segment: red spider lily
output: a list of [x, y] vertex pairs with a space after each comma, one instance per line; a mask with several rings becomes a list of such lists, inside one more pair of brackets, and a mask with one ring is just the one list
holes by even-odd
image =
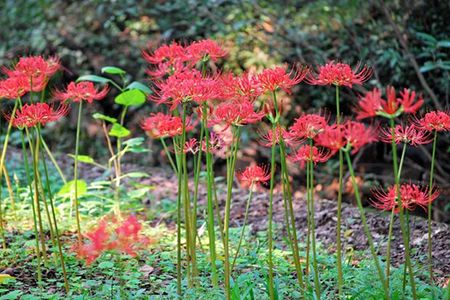
[[54, 98], [62, 101], [66, 101], [71, 100], [74, 102], [88, 101], [89, 103], [93, 103], [94, 100], [100, 100], [104, 98], [108, 94], [109, 90], [108, 86], [104, 87], [101, 91], [100, 89], [95, 87], [93, 83], [88, 81], [83, 81], [78, 83], [72, 82], [68, 85], [65, 91], [55, 90], [53, 94]]
[[15, 117], [11, 119], [11, 115], [4, 116], [8, 121], [12, 123], [13, 126], [18, 127], [33, 127], [39, 124], [44, 125], [50, 122], [56, 121], [68, 114], [69, 108], [66, 104], [61, 104], [55, 109], [53, 105], [50, 105], [46, 103], [36, 103], [34, 104], [25, 104], [21, 109], [16, 111]]
[[77, 252], [77, 259], [85, 259], [85, 263], [88, 265], [95, 261], [102, 253], [103, 251], [107, 250], [111, 234], [108, 230], [108, 225], [105, 220], [101, 220], [97, 228], [87, 233], [86, 237], [89, 241], [89, 243], [82, 244], [81, 246], [77, 245], [72, 248], [71, 252]]
[[29, 78], [27, 78], [23, 76], [13, 76], [15, 77], [10, 77], [4, 80], [0, 81], [0, 98], [4, 98], [15, 99], [21, 97], [27, 92], [29, 91], [28, 86], [29, 88]]
[[450, 117], [449, 113], [442, 111], [438, 110], [436, 111], [432, 111], [425, 114], [425, 116], [419, 119], [416, 119], [416, 126], [419, 128], [430, 132], [435, 130], [438, 131], [449, 131], [450, 129]]
[[[420, 145], [431, 143], [432, 139], [427, 131], [417, 128], [414, 124], [406, 125], [400, 124], [395, 127], [394, 133], [394, 137], [396, 144], [403, 143], [409, 144], [416, 147]], [[388, 143], [392, 143], [392, 130], [389, 126], [389, 128], [382, 128], [379, 136], [379, 140]]]
[[76, 245], [70, 250], [77, 253], [77, 259], [85, 259], [85, 263], [88, 265], [95, 261], [103, 252], [112, 251], [129, 255], [133, 257], [137, 255], [137, 251], [140, 250], [149, 243], [149, 239], [141, 236], [140, 233], [142, 226], [135, 216], [130, 216], [114, 229], [109, 226], [108, 222], [104, 219], [100, 220], [98, 227], [86, 234], [88, 242], [81, 245], [82, 246]]
[[149, 239], [144, 237], [140, 237], [139, 234], [142, 228], [142, 226], [138, 220], [135, 216], [131, 215], [118, 227], [114, 230], [115, 232], [115, 240], [111, 241], [108, 246], [109, 249], [117, 252], [122, 253], [129, 255], [133, 257], [137, 256], [137, 251], [139, 250], [144, 246], [148, 245]]
[[348, 121], [343, 124], [345, 137], [347, 141], [347, 144], [351, 145], [353, 155], [355, 153], [366, 144], [377, 141], [375, 129], [371, 127], [366, 127], [363, 123], [352, 121]]
[[245, 102], [225, 102], [220, 104], [215, 110], [208, 125], [209, 126], [215, 125], [220, 123], [227, 124], [223, 130], [227, 129], [232, 125], [237, 126], [241, 126], [249, 124], [254, 123], [261, 120], [265, 116], [264, 112], [255, 112], [253, 103], [247, 101]]
[[[225, 138], [223, 134], [224, 132], [220, 133], [210, 132], [209, 145], [210, 145], [209, 149], [209, 153], [213, 154], [217, 154], [230, 145], [230, 141], [229, 143]], [[204, 138], [202, 145], [202, 151], [206, 153], [206, 138]]]
[[391, 87], [387, 87], [386, 92], [387, 96], [387, 100], [381, 99], [381, 91], [376, 88], [372, 91], [367, 93], [364, 97], [360, 97], [356, 111], [358, 120], [375, 116], [380, 115], [388, 117], [394, 117], [399, 116], [402, 112], [414, 114], [418, 111], [423, 103], [422, 95], [420, 94], [416, 102], [416, 93], [406, 89], [400, 92], [401, 98], [397, 98], [395, 89]]
[[[423, 208], [426, 212], [428, 204], [434, 200], [439, 196], [440, 192], [439, 190], [432, 191], [430, 196], [430, 192], [429, 187], [425, 187], [421, 188], [414, 184], [408, 183], [410, 184], [405, 183], [405, 184], [400, 185], [400, 190], [401, 204], [404, 209], [413, 210], [418, 206]], [[393, 208], [395, 213], [399, 213], [398, 200], [398, 192], [395, 184], [386, 191], [382, 189], [375, 189], [371, 192], [376, 200], [371, 200], [371, 204], [375, 207], [382, 210], [388, 211], [392, 211]]]
[[300, 167], [303, 168], [307, 162], [311, 162], [312, 161], [315, 165], [319, 162], [326, 162], [331, 156], [332, 155], [331, 151], [320, 149], [315, 146], [312, 147], [312, 157], [311, 154], [311, 146], [309, 145], [303, 145], [297, 150], [296, 151], [294, 155], [290, 156], [290, 160], [294, 162], [298, 162], [300, 163]]
[[215, 62], [220, 58], [226, 55], [227, 51], [221, 48], [221, 46], [216, 42], [208, 39], [194, 42], [186, 48], [187, 57], [191, 60], [193, 66], [198, 61], [206, 61], [210, 59]]
[[30, 56], [28, 57], [20, 57], [19, 62], [15, 65], [14, 69], [3, 68], [4, 73], [11, 77], [25, 75], [28, 77], [32, 77], [33, 81], [37, 78], [42, 76], [47, 78], [53, 75], [60, 67], [60, 63], [59, 58], [55, 57], [49, 57], [46, 59], [42, 56]]
[[142, 55], [147, 62], [151, 64], [158, 64], [167, 62], [172, 65], [173, 63], [179, 61], [183, 62], [189, 60], [187, 55], [186, 50], [183, 46], [173, 41], [169, 46], [165, 44], [161, 46], [152, 53], [149, 53], [145, 51], [142, 51]]
[[147, 74], [156, 79], [164, 77], [166, 75], [174, 74], [176, 73], [185, 72], [189, 70], [185, 65], [183, 61], [178, 61], [178, 60], [171, 63], [172, 62], [162, 62], [158, 64], [157, 65], [156, 69], [151, 70], [147, 69], [146, 72]]
[[326, 127], [324, 131], [319, 134], [315, 139], [316, 144], [327, 148], [331, 150], [332, 154], [334, 154], [341, 149], [348, 147], [352, 147], [352, 153], [356, 153], [360, 148], [369, 143], [377, 140], [375, 130], [371, 127], [367, 127], [367, 129], [363, 123], [352, 121], [347, 121], [340, 125], [334, 124]]
[[[181, 117], [175, 117], [170, 115], [166, 115], [162, 113], [156, 113], [158, 114], [151, 113], [149, 117], [144, 120], [141, 125], [141, 128], [146, 131], [149, 136], [156, 139], [163, 138], [168, 136], [173, 137], [177, 135], [181, 135], [183, 131], [183, 121]], [[186, 132], [191, 130], [196, 127], [197, 121], [194, 122], [191, 118], [187, 117], [186, 122], [185, 128]]]
[[289, 128], [289, 134], [291, 137], [302, 141], [306, 139], [312, 139], [314, 138], [327, 127], [327, 118], [323, 116], [319, 114], [305, 114], [296, 119], [294, 124]]
[[157, 104], [167, 104], [171, 105], [171, 110], [174, 110], [177, 106], [179, 104], [193, 101], [199, 104], [215, 99], [220, 95], [217, 77], [203, 77], [199, 71], [195, 70], [191, 70], [173, 74], [167, 78], [167, 80], [155, 83], [156, 87], [155, 94], [150, 96], [150, 100], [157, 102]]
[[359, 62], [353, 71], [348, 64], [340, 63], [336, 63], [335, 61], [331, 61], [324, 66], [318, 66], [317, 71], [313, 72], [308, 72], [306, 79], [307, 83], [313, 85], [326, 85], [347, 86], [351, 88], [355, 84], [361, 85], [371, 77], [373, 72], [371, 68], [366, 65], [360, 70], [360, 64]]
[[242, 182], [246, 183], [251, 186], [252, 185], [257, 185], [261, 183], [267, 185], [267, 183], [270, 179], [271, 176], [269, 167], [265, 165], [261, 165], [263, 166], [248, 166], [245, 170], [244, 172], [236, 172], [236, 177]]
[[[258, 134], [260, 135], [261, 140], [258, 141], [260, 145], [264, 146], [265, 147], [272, 147], [273, 143], [273, 131], [269, 129], [267, 132]], [[285, 144], [290, 146], [294, 146], [298, 144], [298, 142], [294, 140], [286, 130], [287, 129], [281, 129], [283, 139]], [[275, 143], [278, 144], [280, 143], [280, 130], [276, 128], [275, 135]]]
[[302, 81], [305, 77], [308, 71], [305, 67], [300, 66], [296, 67], [289, 72], [287, 72], [284, 68], [278, 67], [269, 69], [265, 69], [262, 73], [258, 75], [258, 79], [265, 93], [266, 92], [273, 92], [279, 88], [288, 94], [292, 93], [291, 89], [296, 85]]
[[[196, 154], [199, 150], [198, 142], [196, 138], [192, 138], [185, 142], [183, 149], [184, 154], [185, 153], [189, 153]], [[175, 146], [177, 149], [176, 153], [179, 154], [181, 153], [181, 147], [177, 145]]]
[[257, 76], [254, 76], [248, 73], [244, 73], [238, 76], [235, 76], [230, 72], [218, 78], [222, 87], [222, 94], [221, 98], [226, 99], [231, 99], [239, 101], [248, 101], [252, 102], [256, 100], [259, 96], [263, 94], [264, 92], [259, 81], [258, 80]]

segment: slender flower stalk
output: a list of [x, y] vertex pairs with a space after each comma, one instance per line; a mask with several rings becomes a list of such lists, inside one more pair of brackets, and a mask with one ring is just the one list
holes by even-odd
[[79, 147], [80, 133], [82, 117], [82, 107], [83, 101], [79, 102], [78, 112], [77, 123], [75, 147], [75, 152], [74, 175], [74, 201], [76, 217], [77, 232], [77, 236], [79, 245], [80, 247], [82, 244], [81, 223], [80, 212], [79, 214], [78, 192], [78, 163]]
[[406, 230], [404, 216], [403, 206], [401, 203], [400, 180], [399, 175], [397, 156], [397, 153], [395, 137], [395, 122], [394, 118], [390, 118], [390, 122], [392, 135], [392, 151], [393, 155], [394, 175], [395, 183], [397, 190], [397, 200], [399, 204], [399, 208], [400, 221], [402, 232], [403, 241], [405, 248], [405, 257], [406, 263], [409, 269], [409, 275], [413, 298], [415, 300], [417, 299], [416, 289], [415, 284], [413, 270], [411, 262], [410, 253], [409, 243]]
[[[178, 179], [177, 207], [177, 294], [181, 297], [182, 266], [181, 257], [181, 217], [182, 195], [182, 181], [181, 158], [181, 153], [176, 153], [176, 159], [177, 167], [176, 167]], [[175, 148], [177, 144], [177, 136], [172, 137]]]
[[364, 230], [370, 246], [370, 250], [374, 260], [380, 279], [385, 295], [388, 300], [390, 299], [389, 290], [382, 270], [377, 256], [370, 231], [368, 227], [364, 209], [361, 199], [358, 186], [354, 172], [351, 159], [350, 154], [347, 150], [345, 154], [348, 166], [352, 181], [352, 184], [355, 191], [355, 196], [357, 201], [357, 205], [361, 215], [361, 218]]
[[[342, 205], [343, 183], [343, 173], [344, 159], [342, 149], [339, 149], [339, 172], [337, 205], [337, 225], [336, 229], [337, 247], [336, 261], [338, 273], [338, 294], [341, 299], [343, 296], [343, 283], [342, 260], [342, 245], [341, 238], [342, 216]], [[336, 122], [338, 126], [341, 124], [340, 117], [340, 102], [339, 87], [340, 86], [336, 85]]]
[[311, 186], [310, 187], [310, 202], [309, 200], [310, 210], [311, 234], [312, 240], [313, 260], [314, 276], [315, 288], [317, 299], [320, 300], [320, 293], [321, 295], [319, 272], [317, 264], [317, 255], [316, 244], [315, 227], [314, 204], [314, 164], [313, 141], [312, 139], [309, 139], [310, 157], [309, 163], [310, 167], [309, 169], [310, 173], [310, 177], [309, 181]]
[[224, 227], [223, 231], [224, 239], [225, 265], [225, 283], [224, 287], [226, 291], [227, 300], [231, 300], [231, 272], [230, 259], [229, 236], [229, 229], [231, 208], [232, 192], [232, 188], [234, 180], [234, 176], [237, 158], [237, 153], [240, 139], [241, 135], [241, 126], [231, 125], [233, 136], [233, 141], [230, 148], [228, 157], [229, 161], [229, 166], [227, 180], [227, 196], [225, 206]]
[[[272, 232], [273, 228], [273, 199], [274, 193], [275, 171], [275, 166], [276, 144], [276, 134], [273, 134], [273, 137], [271, 151], [271, 170], [270, 187], [269, 210], [268, 223], [269, 221], [268, 228], [268, 238], [269, 256], [268, 260], [269, 264], [269, 281], [268, 285], [270, 299], [273, 300], [275, 299], [274, 290], [273, 265], [272, 250], [273, 252], [273, 236]], [[276, 132], [277, 128], [277, 123], [273, 121], [272, 126], [272, 132]], [[279, 117], [278, 113], [276, 113], [276, 117]]]
[[[66, 271], [63, 251], [62, 250], [62, 245], [58, 226], [58, 222], [56, 216], [55, 209], [51, 187], [48, 172], [46, 161], [45, 153], [42, 148], [42, 144], [41, 142], [40, 150], [42, 157], [44, 172], [46, 183], [46, 187], [48, 192], [51, 209], [52, 216], [54, 225], [60, 260], [60, 264], [62, 269], [65, 287], [67, 293], [69, 294], [70, 288]], [[38, 126], [38, 135], [41, 141], [43, 140], [42, 137], [41, 130]]]
[[[431, 283], [435, 282], [434, 281], [433, 270], [433, 265], [432, 242], [432, 230], [431, 226], [432, 214], [432, 200], [431, 202], [432, 195], [432, 191], [431, 187], [433, 184], [433, 180], [435, 160], [436, 153], [437, 135], [437, 130], [434, 130], [434, 134], [433, 143], [431, 163], [430, 171], [430, 175], [429, 188], [430, 186], [429, 196], [430, 200], [428, 206], [428, 224], [427, 222], [428, 228], [428, 254], [429, 274], [429, 278]], [[411, 269], [410, 272], [412, 272]]]
[[[216, 289], [218, 286], [218, 280], [216, 266], [216, 259], [215, 236], [214, 208], [212, 191], [213, 179], [213, 164], [212, 157], [210, 151], [211, 150], [210, 143], [210, 135], [207, 124], [208, 120], [207, 119], [208, 115], [207, 110], [208, 110], [206, 102], [203, 105], [203, 122], [202, 122], [205, 135], [206, 158], [207, 178], [207, 202], [208, 224], [208, 232], [210, 253], [211, 267], [211, 277], [213, 285]], [[201, 155], [202, 152], [200, 148], [199, 153], [198, 163], [200, 163]], [[200, 140], [202, 142], [202, 136]]]

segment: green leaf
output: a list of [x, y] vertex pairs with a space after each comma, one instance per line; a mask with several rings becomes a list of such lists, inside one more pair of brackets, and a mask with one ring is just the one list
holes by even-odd
[[123, 144], [129, 146], [129, 147], [138, 146], [142, 145], [144, 141], [144, 138], [142, 137], [136, 137], [138, 138], [133, 138], [123, 142]]
[[144, 93], [137, 89], [132, 89], [124, 92], [118, 95], [115, 99], [115, 103], [120, 104], [126, 106], [136, 105], [137, 106], [141, 105], [145, 102], [146, 98]]
[[109, 269], [114, 267], [114, 263], [109, 261], [105, 261], [101, 262], [98, 266], [99, 268], [104, 269]]
[[117, 123], [114, 123], [109, 133], [110, 136], [114, 136], [120, 138], [126, 137], [126, 136], [130, 135], [130, 131], [121, 125]]
[[437, 43], [437, 39], [431, 35], [426, 33], [420, 32], [418, 32], [417, 35], [423, 39], [426, 43], [431, 44], [435, 44]]
[[[84, 155], [78, 155], [78, 160], [79, 162], [90, 163], [95, 163], [94, 159], [88, 156]], [[67, 154], [74, 159], [75, 159], [76, 156], [73, 154]]]
[[85, 81], [90, 81], [100, 83], [106, 83], [110, 82], [110, 79], [103, 77], [95, 75], [86, 75], [79, 77], [76, 81], [76, 82]]
[[128, 149], [129, 152], [136, 153], [142, 153], [149, 152], [150, 150], [146, 148], [133, 146]]
[[0, 274], [0, 284], [2, 284], [10, 280], [14, 280], [16, 278], [12, 276], [7, 274]]
[[101, 69], [101, 72], [104, 73], [119, 75], [120, 74], [126, 74], [126, 71], [123, 70], [119, 68], [111, 66], [106, 66]]
[[19, 296], [23, 294], [23, 292], [19, 290], [14, 290], [16, 291], [12, 291], [7, 294], [4, 295], [0, 297], [1, 300], [14, 300], [19, 299]]
[[[75, 181], [73, 180], [68, 182], [60, 189], [60, 190], [57, 195], [63, 197], [71, 197], [75, 192]], [[81, 180], [77, 180], [76, 182], [77, 190], [77, 196], [80, 197], [87, 193], [87, 184], [86, 182]]]
[[131, 83], [126, 87], [127, 90], [136, 89], [137, 89], [147, 94], [151, 94], [153, 91], [147, 86], [137, 81], [135, 81]]
[[122, 177], [139, 178], [145, 177], [146, 178], [150, 177], [150, 175], [144, 172], [131, 172], [126, 174], [125, 173]]
[[145, 189], [138, 189], [130, 191], [127, 193], [127, 197], [131, 198], [132, 199], [140, 199], [144, 197], [146, 195], [149, 190], [144, 188]]
[[446, 40], [442, 41], [437, 42], [436, 46], [439, 47], [441, 47], [450, 48], [450, 41]]
[[433, 62], [429, 61], [427, 62], [420, 68], [420, 72], [423, 73], [433, 70], [439, 67], [438, 66], [438, 65]]
[[96, 119], [98, 119], [106, 121], [112, 123], [116, 123], [117, 121], [117, 119], [112, 117], [107, 116], [99, 113], [96, 113], [92, 116]]

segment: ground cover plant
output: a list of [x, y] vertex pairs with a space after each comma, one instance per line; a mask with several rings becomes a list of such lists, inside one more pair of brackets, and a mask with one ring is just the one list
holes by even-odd
[[[24, 56], [1, 69], [5, 76], [0, 82], [1, 103], [14, 101], [13, 107], [2, 111], [7, 124], [0, 159], [0, 174], [7, 188], [1, 195], [0, 216], [1, 256], [0, 299], [371, 299], [450, 299], [449, 273], [435, 274], [432, 211], [432, 203], [439, 200], [440, 191], [433, 178], [437, 138], [450, 130], [450, 114], [445, 110], [432, 110], [424, 106], [423, 96], [408, 88], [378, 87], [360, 95], [357, 102], [350, 103], [341, 97], [341, 91], [363, 85], [371, 78], [373, 71], [370, 66], [359, 63], [353, 66], [335, 60], [316, 65], [301, 64], [277, 66], [258, 72], [237, 73], [219, 66], [227, 57], [226, 44], [207, 39], [189, 42], [172, 42], [143, 51], [149, 82], [132, 81], [125, 70], [106, 65], [100, 74], [85, 75], [63, 87], [48, 86], [52, 76], [63, 68], [57, 57]], [[389, 186], [374, 186], [368, 201], [373, 209], [364, 206], [354, 162], [356, 154], [369, 144], [381, 142], [391, 145], [393, 184]], [[332, 250], [321, 244], [316, 231], [320, 228], [317, 170], [336, 155], [338, 191], [335, 226], [328, 228], [337, 242]], [[313, 90], [332, 85], [336, 110], [303, 111], [293, 120], [285, 119], [283, 100], [300, 84]], [[123, 157], [146, 153], [145, 138], [160, 141], [172, 173], [157, 184], [150, 184], [152, 169], [132, 170], [123, 165]], [[75, 151], [66, 155], [70, 161], [57, 159], [45, 142], [54, 122], [70, 122], [66, 117], [71, 108], [77, 109]], [[429, 184], [424, 185], [401, 175], [409, 147], [432, 143]], [[100, 122], [110, 156], [99, 162], [80, 152], [79, 143], [82, 136], [82, 123]], [[350, 189], [354, 193], [357, 208], [350, 216], [360, 224], [365, 250], [348, 252], [343, 246], [351, 233], [346, 228], [348, 220], [343, 219], [343, 194]], [[250, 132], [257, 132], [259, 146], [270, 148], [270, 160], [237, 169], [244, 138]], [[417, 254], [412, 242], [413, 228], [410, 212], [418, 209], [427, 211], [426, 257]], [[84, 104], [94, 111], [95, 104], [113, 91], [118, 92], [114, 102], [122, 109], [119, 119], [95, 111], [89, 121], [81, 117]], [[375, 209], [387, 212], [389, 221], [386, 247], [376, 239], [368, 214]], [[248, 230], [258, 224], [249, 221], [255, 194], [267, 185], [263, 230]], [[306, 183], [304, 197], [297, 197], [292, 187], [294, 168], [300, 168]], [[135, 138], [125, 124], [126, 117], [140, 119], [141, 134]], [[238, 218], [233, 208], [239, 197], [244, 197], [243, 222], [234, 227]], [[400, 240], [403, 250], [395, 255], [402, 263], [392, 264], [392, 244]], [[99, 181], [80, 176], [95, 168], [104, 173]], [[354, 117], [342, 117], [341, 106], [352, 107]], [[144, 105], [152, 106], [153, 113], [144, 116], [138, 109]], [[237, 181], [249, 189], [242, 196], [236, 188]], [[164, 199], [152, 198], [159, 189], [168, 194]], [[297, 217], [300, 208], [305, 214], [306, 222], [300, 223]], [[20, 149], [9, 142], [17, 132]], [[348, 186], [343, 182], [346, 169], [349, 174]], [[225, 165], [224, 177], [220, 173], [219, 164]], [[150, 206], [143, 200], [150, 197]], [[67, 164], [74, 165], [68, 173]]]

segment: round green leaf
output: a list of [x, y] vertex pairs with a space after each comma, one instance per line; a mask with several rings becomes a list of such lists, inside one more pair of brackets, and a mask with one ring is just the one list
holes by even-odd
[[137, 81], [135, 81], [131, 83], [125, 88], [128, 90], [137, 89], [147, 94], [151, 94], [152, 92], [152, 90], [147, 86]]
[[[62, 187], [58, 193], [58, 196], [65, 197], [70, 197], [74, 196], [75, 192], [75, 181], [73, 180], [68, 182]], [[86, 182], [81, 180], [77, 180], [76, 182], [77, 190], [77, 196], [80, 197], [87, 193], [87, 184]]]
[[132, 89], [124, 92], [118, 95], [115, 99], [115, 103], [126, 106], [136, 105], [137, 106], [141, 105], [144, 103], [146, 98], [144, 93], [137, 89]]
[[101, 69], [101, 72], [104, 73], [119, 75], [120, 74], [126, 74], [126, 71], [123, 70], [119, 68], [111, 66], [106, 66]]
[[95, 75], [86, 75], [79, 77], [76, 81], [76, 82], [85, 81], [90, 81], [100, 83], [106, 83], [110, 82], [110, 79], [103, 77]]
[[92, 116], [96, 119], [98, 119], [106, 121], [112, 123], [116, 123], [117, 121], [117, 119], [112, 117], [107, 116], [99, 113], [96, 113]]
[[120, 138], [126, 137], [126, 136], [130, 135], [130, 131], [121, 125], [117, 123], [114, 123], [109, 133], [110, 136], [112, 136]]
[[[84, 155], [78, 155], [78, 160], [79, 162], [90, 163], [95, 163], [94, 159], [88, 156]], [[75, 155], [73, 154], [69, 154], [69, 156], [73, 158], [74, 159], [75, 159]]]

